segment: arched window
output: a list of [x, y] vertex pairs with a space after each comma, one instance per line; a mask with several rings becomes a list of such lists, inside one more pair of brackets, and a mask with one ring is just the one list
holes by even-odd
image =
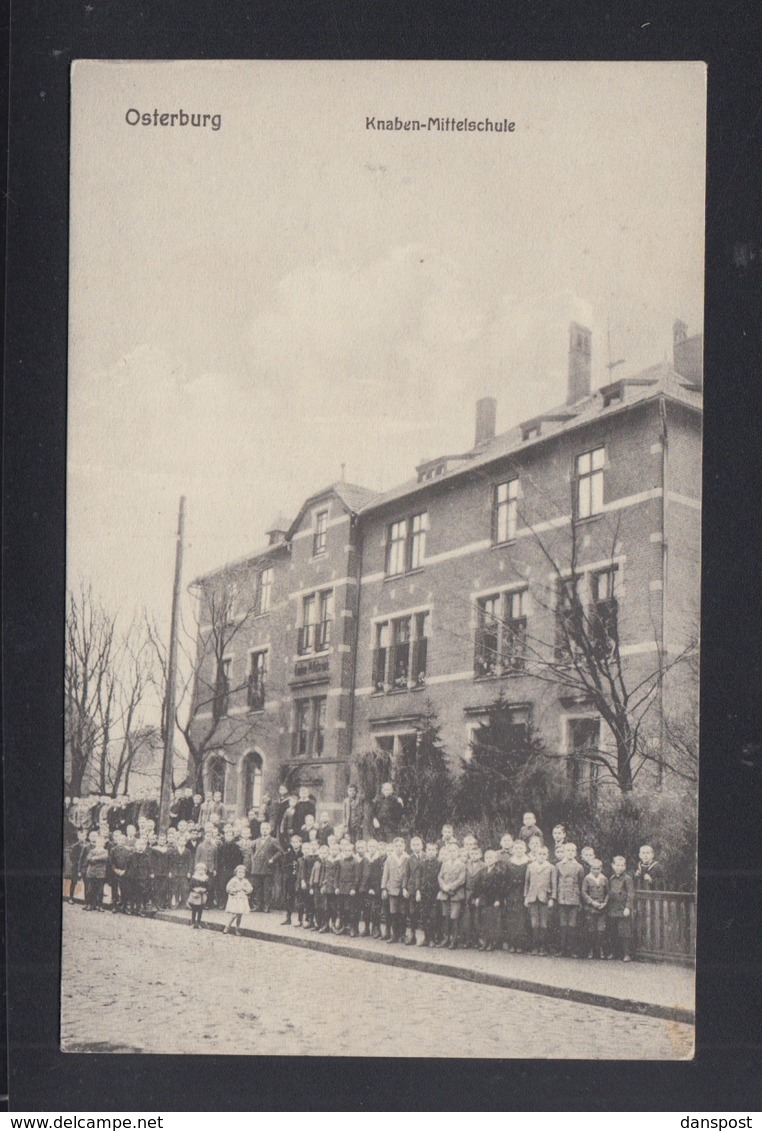
[[260, 806], [262, 798], [262, 757], [255, 752], [250, 752], [244, 757], [243, 774], [243, 785], [244, 813], [248, 813], [251, 808]]

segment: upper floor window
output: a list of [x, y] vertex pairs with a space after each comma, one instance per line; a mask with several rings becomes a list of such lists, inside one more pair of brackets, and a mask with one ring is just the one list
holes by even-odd
[[317, 513], [315, 521], [315, 529], [313, 537], [313, 557], [325, 553], [327, 544], [327, 534], [328, 512], [329, 511], [325, 510]]
[[376, 692], [411, 689], [424, 686], [426, 675], [428, 636], [428, 612], [420, 612], [376, 624], [376, 632], [373, 667], [373, 685]]
[[407, 532], [405, 519], [391, 524], [388, 528], [387, 537], [386, 570], [387, 575], [394, 575], [403, 573], [405, 569], [405, 551]]
[[555, 657], [557, 661], [566, 662], [580, 653], [584, 634], [584, 611], [579, 590], [580, 578], [559, 581], [556, 596], [556, 634]]
[[267, 670], [267, 650], [256, 650], [249, 653], [249, 670], [247, 676], [247, 705], [252, 710], [263, 710], [265, 703], [265, 678]]
[[299, 630], [298, 645], [299, 654], [324, 651], [328, 649], [331, 639], [334, 605], [334, 597], [332, 589], [304, 596], [302, 603], [302, 624]]
[[408, 518], [391, 523], [387, 528], [386, 559], [386, 576], [393, 576], [421, 568], [424, 564], [428, 518], [427, 512], [421, 512]]
[[516, 533], [518, 513], [518, 495], [519, 481], [517, 477], [495, 485], [493, 496], [493, 540], [497, 543], [507, 542], [515, 537]]
[[477, 624], [474, 669], [476, 677], [501, 675], [513, 671], [522, 671], [525, 666], [527, 635], [527, 589], [519, 589], [480, 598], [477, 603]]
[[321, 591], [318, 597], [318, 617], [316, 634], [315, 651], [322, 651], [327, 650], [331, 642], [331, 636], [334, 611], [334, 595], [332, 591]]
[[575, 505], [576, 509], [575, 518], [580, 519], [588, 518], [601, 512], [603, 508], [603, 486], [605, 450], [603, 446], [576, 456], [575, 465]]
[[268, 612], [272, 604], [272, 592], [274, 571], [272, 567], [267, 567], [258, 574], [255, 607], [257, 615]]
[[610, 657], [615, 651], [618, 641], [618, 605], [616, 593], [616, 583], [617, 571], [616, 566], [592, 573], [590, 578], [591, 600], [590, 619], [591, 633], [596, 653], [599, 658]]
[[229, 706], [230, 684], [232, 661], [231, 657], [224, 657], [218, 662], [213, 706], [213, 717], [218, 720], [227, 714]]

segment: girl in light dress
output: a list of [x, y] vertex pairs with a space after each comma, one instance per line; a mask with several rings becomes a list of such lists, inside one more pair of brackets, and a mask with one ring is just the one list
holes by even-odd
[[253, 890], [252, 885], [246, 877], [246, 871], [244, 865], [238, 865], [231, 880], [226, 884], [227, 900], [225, 911], [230, 915], [230, 919], [222, 934], [238, 934], [238, 929], [241, 925], [242, 915], [250, 911], [249, 898]]

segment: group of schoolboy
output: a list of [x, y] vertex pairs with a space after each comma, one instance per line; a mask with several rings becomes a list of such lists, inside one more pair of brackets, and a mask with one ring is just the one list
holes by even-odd
[[632, 928], [636, 889], [662, 890], [664, 872], [647, 844], [640, 849], [638, 867], [630, 874], [624, 856], [613, 857], [609, 876], [591, 846], [578, 851], [561, 824], [554, 827], [549, 848], [532, 812], [526, 812], [517, 838], [505, 832], [497, 849], [481, 850], [473, 834], [456, 841], [452, 825], [445, 825], [436, 842], [412, 835], [408, 849], [402, 836], [364, 840], [356, 823], [356, 789], [343, 807], [347, 824], [334, 827], [326, 813], [317, 821], [305, 791], [284, 798], [276, 822], [260, 821], [254, 809], [247, 818], [223, 825], [221, 812], [202, 827], [174, 814], [168, 834], [156, 834], [152, 818], [139, 818], [138, 827], [81, 829], [69, 851], [70, 901], [78, 880], [84, 881], [86, 910], [103, 910], [103, 886], [112, 888], [111, 910], [131, 914], [149, 914], [151, 908], [189, 907], [192, 927], [199, 927], [205, 907], [218, 907], [231, 915], [224, 932], [235, 935], [246, 912], [271, 910], [276, 874], [279, 880], [286, 924], [323, 933], [384, 938], [388, 943], [562, 955], [632, 959]]

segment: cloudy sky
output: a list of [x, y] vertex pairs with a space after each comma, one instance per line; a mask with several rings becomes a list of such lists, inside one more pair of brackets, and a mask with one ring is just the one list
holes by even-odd
[[[168, 623], [178, 497], [188, 496], [186, 579], [258, 548], [275, 512], [294, 515], [304, 496], [340, 477], [377, 489], [407, 479], [419, 459], [472, 445], [475, 398], [488, 393], [497, 396], [499, 430], [564, 399], [568, 322], [573, 318], [592, 327], [594, 384], [607, 380], [607, 327], [619, 377], [670, 356], [673, 318], [701, 330], [703, 300], [704, 70], [701, 64], [331, 63], [79, 63], [73, 72], [68, 507], [70, 585], [85, 577], [107, 605], [128, 615], [144, 607]], [[514, 133], [381, 132], [365, 129], [367, 115], [385, 118], [471, 117], [514, 120]], [[221, 129], [129, 126], [124, 117], [128, 110], [221, 114]]]

